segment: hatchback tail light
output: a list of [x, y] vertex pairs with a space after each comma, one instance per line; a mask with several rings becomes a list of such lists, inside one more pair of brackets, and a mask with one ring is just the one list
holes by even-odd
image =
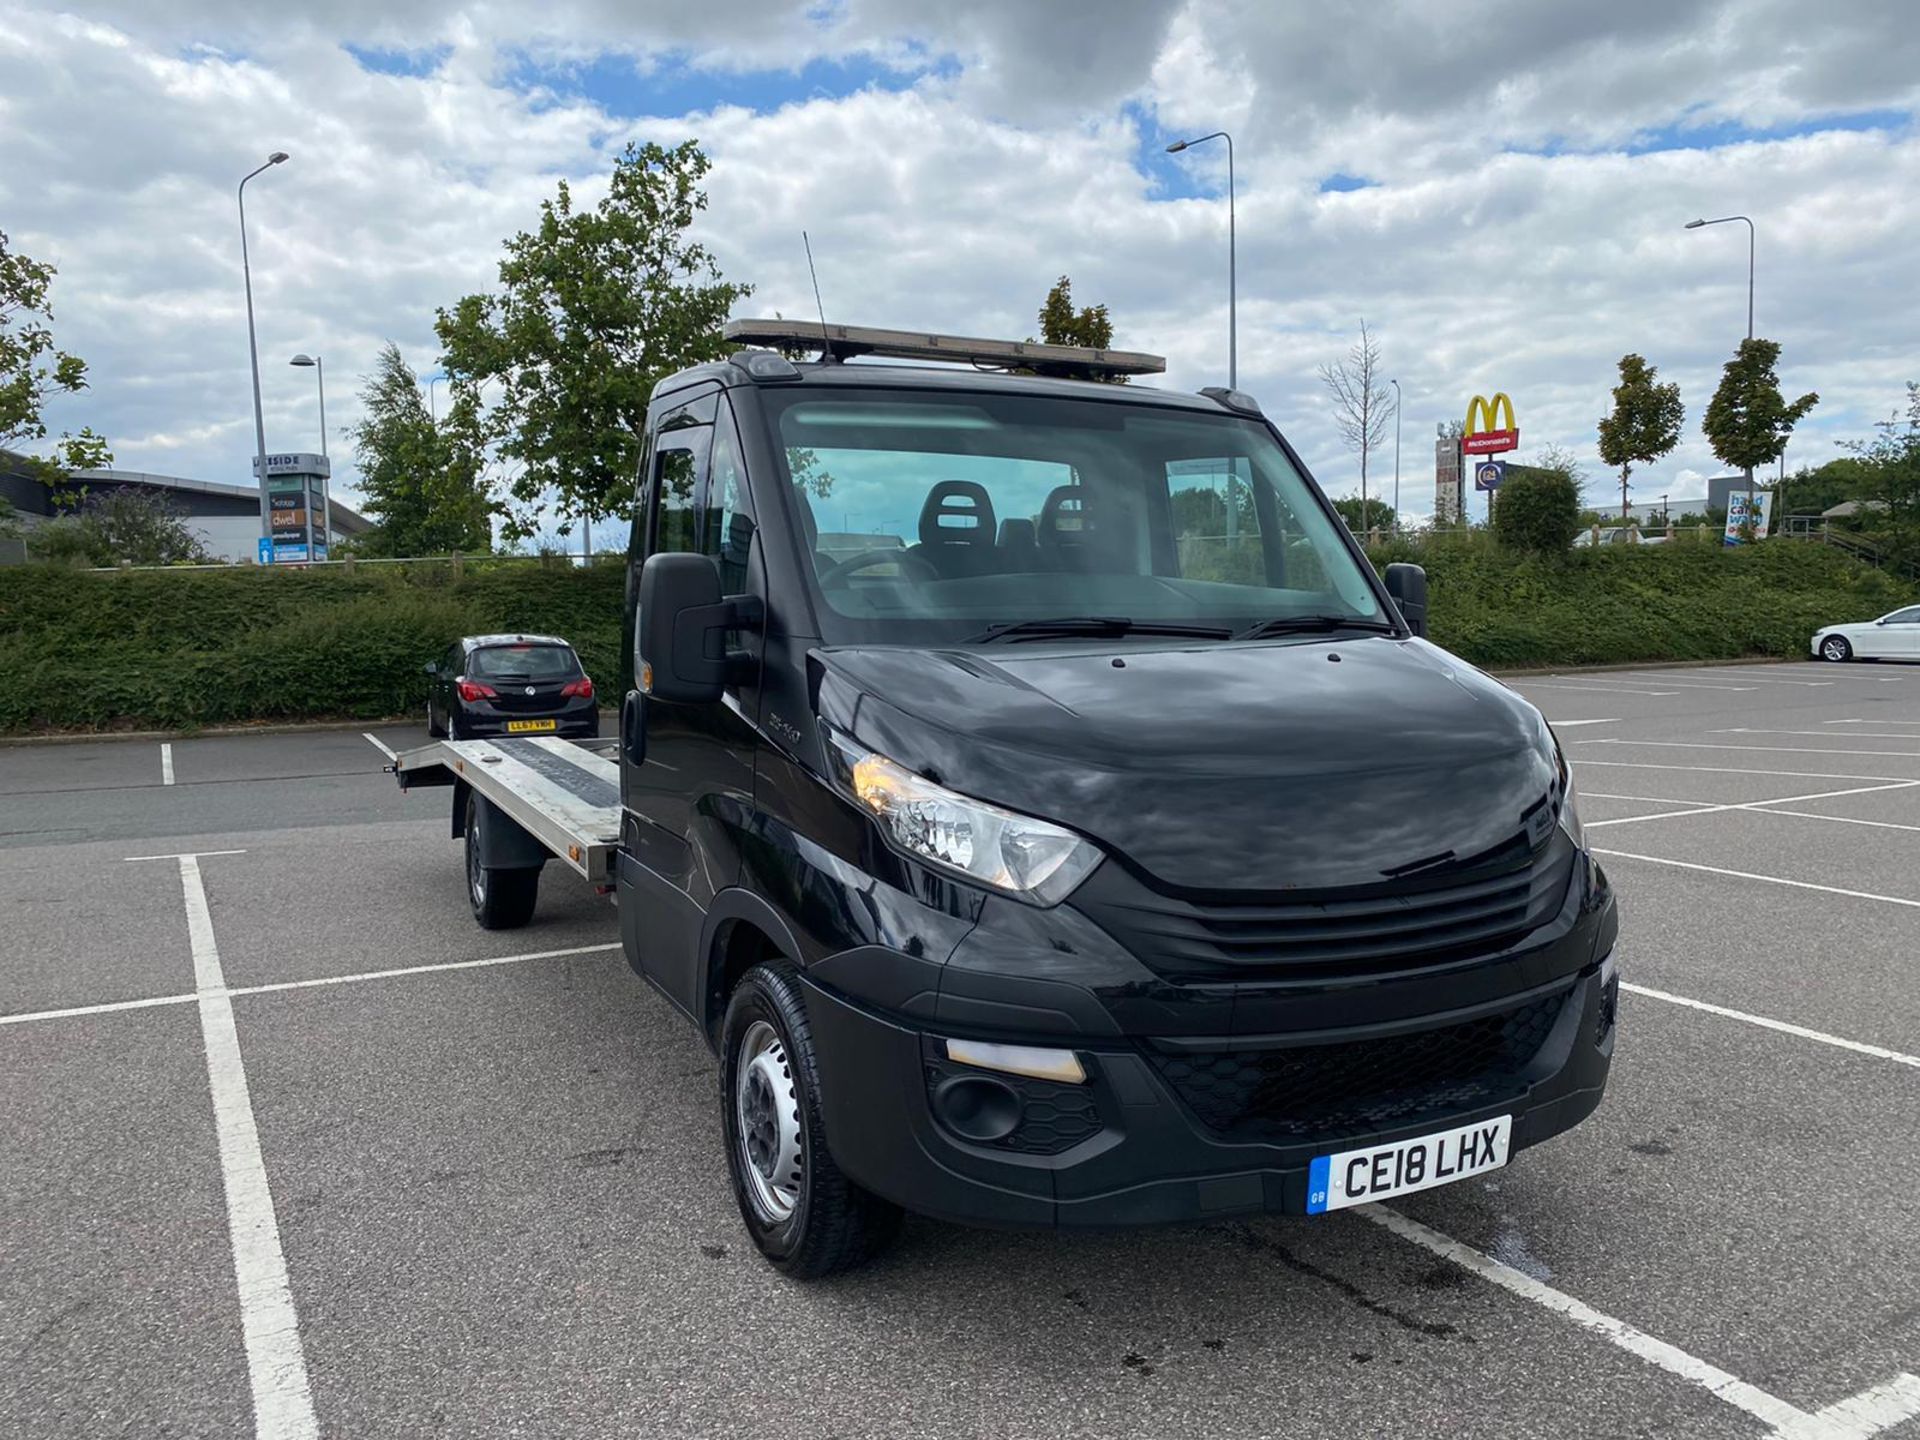
[[462, 701], [471, 702], [483, 699], [497, 699], [497, 692], [490, 686], [477, 682], [463, 679], [457, 682], [456, 689]]
[[590, 678], [584, 677], [568, 683], [563, 687], [562, 697], [590, 699], [594, 697], [594, 686]]

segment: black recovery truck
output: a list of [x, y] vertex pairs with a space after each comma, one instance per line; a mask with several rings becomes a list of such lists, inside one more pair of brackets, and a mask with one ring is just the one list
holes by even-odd
[[400, 784], [450, 784], [476, 918], [494, 928], [526, 923], [549, 858], [614, 891], [626, 960], [716, 1049], [729, 1171], [748, 1233], [774, 1266], [806, 1278], [856, 1265], [890, 1238], [903, 1210], [990, 1226], [1111, 1226], [1337, 1210], [1484, 1173], [1584, 1119], [1601, 1101], [1615, 1038], [1617, 913], [1608, 881], [1583, 840], [1569, 767], [1542, 715], [1512, 691], [1426, 641], [1426, 575], [1404, 563], [1378, 577], [1295, 452], [1248, 395], [1221, 389], [1186, 395], [1118, 381], [1164, 370], [1156, 356], [784, 321], [730, 323], [738, 354], [673, 375], [654, 391], [632, 518], [626, 607], [635, 678], [616, 736], [596, 748], [549, 739], [447, 742], [397, 757]]

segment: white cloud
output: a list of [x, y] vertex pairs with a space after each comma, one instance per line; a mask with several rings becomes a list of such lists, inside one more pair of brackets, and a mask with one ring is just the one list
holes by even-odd
[[[335, 463], [351, 484], [342, 428], [357, 418], [351, 391], [387, 337], [431, 371], [433, 309], [491, 281], [501, 239], [529, 223], [561, 174], [592, 195], [626, 139], [699, 137], [715, 158], [703, 234], [761, 311], [812, 311], [799, 230], [812, 232], [829, 311], [848, 320], [1027, 335], [1046, 285], [1070, 272], [1080, 299], [1110, 304], [1124, 344], [1169, 355], [1169, 383], [1186, 389], [1225, 380], [1226, 220], [1218, 146], [1167, 161], [1158, 151], [1170, 135], [1226, 126], [1237, 140], [1241, 374], [1336, 495], [1357, 485], [1313, 373], [1368, 319], [1404, 392], [1402, 505], [1415, 514], [1432, 506], [1431, 425], [1460, 417], [1472, 393], [1510, 392], [1530, 451], [1551, 440], [1586, 456], [1596, 497], [1607, 489], [1591, 440], [1621, 353], [1636, 349], [1684, 387], [1689, 429], [1679, 452], [1634, 478], [1643, 498], [1718, 472], [1697, 421], [1745, 320], [1744, 227], [1682, 231], [1694, 214], [1749, 213], [1759, 221], [1757, 327], [1785, 344], [1783, 383], [1823, 395], [1789, 458], [1818, 461], [1887, 411], [1915, 372], [1911, 239], [1920, 223], [1920, 151], [1909, 119], [1878, 130], [1828, 127], [1822, 117], [1915, 107], [1920, 43], [1893, 6], [1846, 6], [1812, 26], [1788, 0], [1634, 0], [1602, 9], [1487, 0], [1464, 6], [1380, 5], [1341, 15], [1257, 2], [1105, 5], [1094, 21], [1076, 7], [996, 2], [934, 12], [899, 0], [696, 7], [569, 0], [423, 16], [385, 2], [264, 8], [235, 0], [128, 0], [91, 7], [87, 22], [45, 10], [14, 11], [0, 26], [0, 223], [22, 250], [58, 264], [57, 335], [93, 365], [93, 389], [54, 418], [105, 430], [126, 466], [244, 480], [253, 441], [233, 185], [274, 147], [295, 158], [247, 187], [269, 443], [311, 445], [317, 436], [311, 372], [287, 368], [296, 350], [326, 355]], [[521, 55], [585, 62], [612, 52], [660, 75], [860, 59], [905, 87], [643, 119], [651, 89], [637, 82], [630, 105], [510, 83]], [[373, 74], [342, 48], [349, 43], [433, 57], [427, 75]], [[1633, 154], [1645, 145], [1736, 139], [1735, 125], [1775, 137]], [[1372, 189], [1320, 194], [1334, 171], [1378, 181]], [[1391, 486], [1392, 444], [1371, 466]]]

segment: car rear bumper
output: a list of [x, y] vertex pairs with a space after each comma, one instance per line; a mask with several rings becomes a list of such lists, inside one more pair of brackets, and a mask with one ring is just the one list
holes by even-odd
[[[1316, 1156], [1412, 1138], [1503, 1115], [1512, 1115], [1510, 1154], [1539, 1143], [1585, 1119], [1601, 1100], [1611, 1062], [1618, 984], [1609, 961], [1593, 964], [1520, 1001], [1556, 1005], [1532, 1059], [1493, 1092], [1471, 1093], [1470, 1103], [1426, 1109], [1406, 1123], [1336, 1127], [1283, 1140], [1248, 1140], [1203, 1120], [1204, 1099], [1153, 1038], [1062, 1034], [1055, 1045], [1078, 1055], [1088, 1080], [1078, 1087], [955, 1064], [946, 1059], [940, 1028], [876, 1010], [809, 974], [805, 984], [829, 1141], [836, 1161], [859, 1184], [914, 1211], [962, 1223], [1017, 1227], [1116, 1226], [1206, 1220], [1240, 1213], [1306, 1213], [1309, 1166]], [[982, 1078], [1010, 1093], [1021, 1118], [1009, 1135], [987, 1144], [958, 1135], [942, 1087]], [[1410, 1031], [1403, 1022], [1314, 1037], [1343, 1047]], [[1441, 1027], [1456, 1017], [1433, 1016], [1420, 1023]], [[1022, 1045], [1045, 1045], [1044, 1037], [1021, 1035]], [[1259, 1046], [1263, 1037], [1242, 1037], [1231, 1044]]]
[[[598, 737], [600, 729], [600, 716], [597, 703], [586, 701], [551, 714], [503, 712], [483, 703], [463, 705], [452, 717], [455, 731], [460, 738], [496, 738], [511, 735], [546, 735], [572, 739]], [[512, 729], [513, 724], [552, 721], [551, 729]]]

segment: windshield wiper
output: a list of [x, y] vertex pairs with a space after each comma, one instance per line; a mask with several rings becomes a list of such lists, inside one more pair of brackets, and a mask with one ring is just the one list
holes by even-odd
[[1274, 617], [1258, 622], [1232, 636], [1233, 640], [1250, 640], [1297, 633], [1327, 633], [1339, 630], [1359, 630], [1374, 633], [1397, 634], [1397, 627], [1385, 621], [1360, 617], [1319, 614], [1306, 614]]
[[1053, 636], [1111, 638], [1135, 634], [1217, 639], [1228, 639], [1232, 633], [1227, 627], [1146, 620], [1136, 621], [1124, 616], [1065, 616], [996, 623], [967, 638], [961, 643], [976, 644], [1007, 638], [1040, 638]]

